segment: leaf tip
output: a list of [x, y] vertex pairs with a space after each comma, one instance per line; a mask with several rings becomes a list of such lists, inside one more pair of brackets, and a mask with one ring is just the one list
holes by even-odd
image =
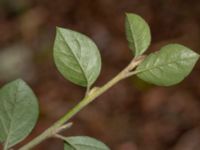
[[125, 15], [127, 19], [134, 17], [135, 18], [143, 18], [138, 15], [138, 14], [127, 12], [126, 11]]
[[136, 14], [128, 12], [127, 13], [126, 11], [125, 16], [126, 21], [130, 20], [132, 17], [137, 16]]
[[62, 32], [68, 30], [68, 29], [58, 26], [56, 26], [56, 32], [57, 34], [60, 33], [62, 34]]
[[57, 31], [62, 29], [62, 27], [56, 26], [56, 29]]
[[23, 79], [19, 78], [17, 79], [16, 79], [13, 81], [11, 82], [20, 83], [26, 84], [26, 83]]
[[125, 12], [125, 16], [127, 17], [133, 13], [127, 12]]

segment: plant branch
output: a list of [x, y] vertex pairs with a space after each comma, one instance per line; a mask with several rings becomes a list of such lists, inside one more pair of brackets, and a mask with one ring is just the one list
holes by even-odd
[[21, 150], [29, 150], [43, 141], [48, 138], [55, 136], [58, 132], [57, 132], [61, 127], [75, 115], [91, 102], [95, 99], [113, 86], [120, 81], [130, 76], [130, 74], [129, 73], [139, 64], [144, 60], [145, 56], [140, 56], [138, 57], [133, 59], [128, 66], [124, 69], [117, 75], [103, 86], [95, 89], [96, 90], [91, 89], [92, 92], [88, 92], [84, 98], [73, 108], [61, 118], [50, 127], [47, 129], [37, 137], [31, 141], [27, 144], [20, 148], [18, 149]]
[[59, 134], [57, 134], [53, 137], [63, 140], [65, 140], [65, 137]]
[[71, 126], [74, 124], [71, 122], [68, 123], [61, 126], [59, 126], [61, 127], [56, 130], [58, 131], [55, 131], [55, 134], [62, 132], [64, 130], [71, 128]]

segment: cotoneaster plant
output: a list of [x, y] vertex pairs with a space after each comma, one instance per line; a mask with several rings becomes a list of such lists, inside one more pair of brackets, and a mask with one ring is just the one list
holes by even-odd
[[[67, 79], [73, 83], [86, 88], [86, 93], [83, 99], [73, 108], [51, 126], [38, 136], [20, 148], [18, 150], [28, 150], [39, 144], [45, 140], [52, 137], [60, 139], [64, 141], [64, 150], [110, 150], [107, 146], [101, 142], [93, 138], [85, 136], [78, 136], [66, 137], [60, 134], [62, 131], [71, 127], [70, 119], [99, 96], [120, 81], [134, 75], [147, 82], [160, 86], [172, 86], [182, 81], [192, 70], [199, 57], [199, 55], [187, 47], [179, 44], [169, 44], [163, 47], [158, 51], [147, 55], [143, 55], [150, 45], [151, 37], [149, 26], [140, 16], [131, 13], [127, 13], [125, 22], [126, 34], [130, 49], [132, 50], [133, 58], [127, 66], [117, 75], [103, 86], [99, 87], [92, 86], [101, 72], [101, 57], [98, 48], [92, 40], [83, 34], [67, 29], [57, 27], [53, 53], [56, 66], [60, 73]], [[19, 79], [7, 84], [1, 88], [0, 93], [0, 141], [3, 145], [3, 149], [6, 150], [13, 149], [14, 146], [26, 138], [30, 133], [34, 127], [37, 121], [39, 113], [39, 108], [37, 98], [29, 86], [23, 81], [23, 80]]]

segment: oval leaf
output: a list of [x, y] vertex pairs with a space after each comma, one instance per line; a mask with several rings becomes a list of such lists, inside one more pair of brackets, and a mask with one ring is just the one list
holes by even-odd
[[199, 57], [199, 55], [188, 48], [184, 46], [177, 44], [170, 44], [166, 46], [165, 46], [159, 51], [151, 54], [138, 66], [136, 70], [137, 74], [137, 76], [143, 80], [147, 81], [147, 82], [162, 86], [170, 86], [178, 83], [184, 79], [191, 71], [193, 68]]
[[69, 137], [65, 139], [65, 143], [64, 148], [66, 150], [109, 150], [109, 148], [103, 143], [93, 138], [85, 136], [77, 136], [75, 137]]
[[97, 78], [100, 72], [101, 68], [101, 59], [98, 48], [97, 47], [93, 41], [86, 36], [80, 33], [70, 30], [61, 28], [57, 28], [57, 32], [55, 41], [54, 46], [54, 58], [56, 66], [63, 76], [72, 82], [81, 86], [89, 86], [93, 84]]
[[125, 24], [126, 32], [126, 36], [129, 43], [129, 46], [130, 48], [133, 52], [135, 56], [136, 57], [142, 54], [146, 51], [150, 44], [151, 40], [151, 35], [149, 26], [144, 19], [139, 16], [135, 14], [129, 13], [127, 13], [126, 16]]
[[5, 85], [0, 91], [0, 142], [5, 144], [4, 145], [4, 149], [7, 149], [13, 146], [21, 141], [31, 132], [37, 121], [38, 116], [39, 112], [37, 98], [27, 84], [23, 81], [19, 79]]

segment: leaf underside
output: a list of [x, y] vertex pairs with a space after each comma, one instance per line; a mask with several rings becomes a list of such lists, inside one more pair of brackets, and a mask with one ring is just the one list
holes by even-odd
[[0, 142], [4, 144], [4, 148], [7, 149], [13, 146], [21, 141], [31, 132], [37, 121], [39, 112], [38, 104], [36, 96], [34, 94], [27, 84], [23, 81], [19, 79], [5, 85], [0, 91]]
[[129, 47], [133, 52], [135, 56], [136, 57], [141, 55], [146, 51], [150, 44], [151, 40], [151, 35], [149, 26], [144, 19], [137, 15], [132, 13], [128, 13], [126, 14], [125, 27], [126, 35], [129, 45]]
[[54, 58], [56, 66], [60, 73], [67, 79], [74, 83], [84, 87], [89, 86], [91, 86], [96, 80], [99, 75], [101, 68], [101, 59], [99, 51], [97, 47], [93, 41], [86, 36], [82, 34], [75, 31], [70, 30], [61, 28], [57, 28], [57, 32], [55, 41], [54, 46]]
[[78, 136], [74, 137], [67, 137], [65, 141], [64, 148], [66, 150], [109, 150], [109, 148], [103, 143], [93, 138], [85, 136]]
[[143, 80], [148, 82], [154, 84], [162, 86], [169, 86], [174, 85], [182, 81], [192, 70], [199, 57], [199, 55], [188, 48], [179, 44], [170, 44], [168, 45], [163, 47], [160, 51], [153, 53], [146, 57], [144, 61], [137, 67], [136, 72], [137, 72], [137, 76]]

